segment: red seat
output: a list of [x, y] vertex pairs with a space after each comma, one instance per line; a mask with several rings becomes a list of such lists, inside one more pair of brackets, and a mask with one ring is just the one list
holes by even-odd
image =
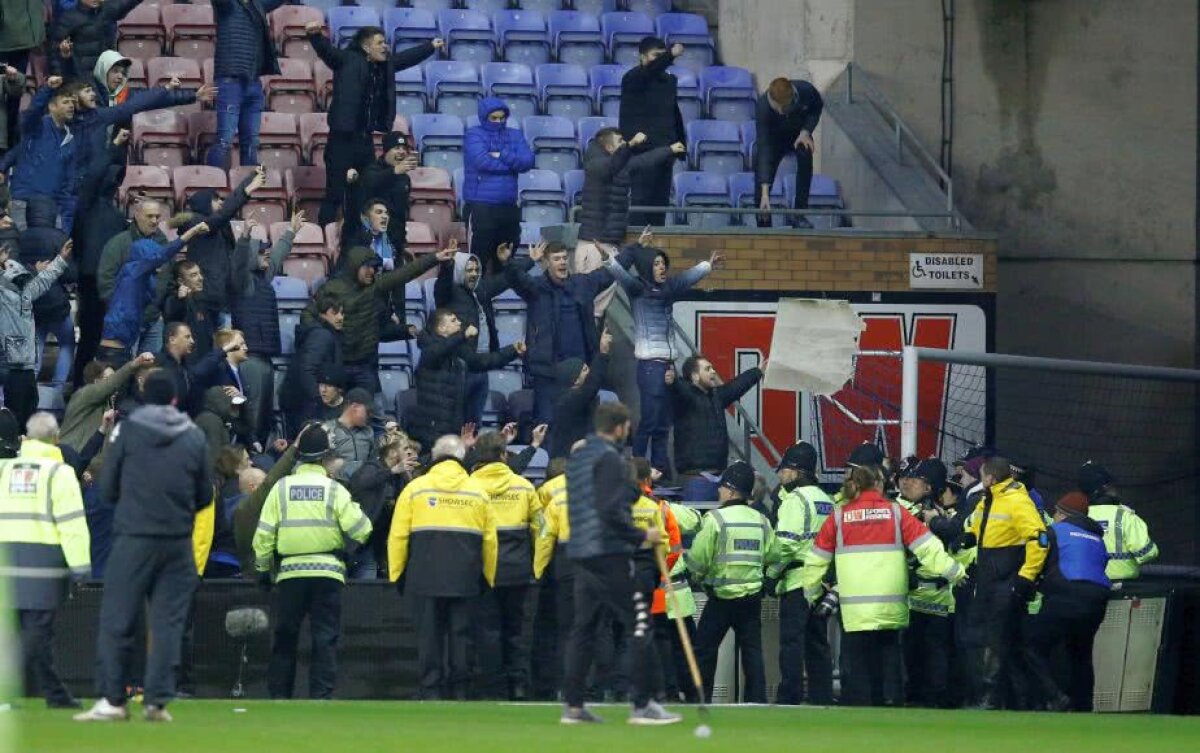
[[294, 277], [304, 280], [311, 288], [316, 281], [326, 276], [328, 272], [326, 257], [312, 256], [304, 256], [296, 257], [290, 256], [284, 260], [283, 267], [284, 274], [289, 277]]
[[320, 205], [326, 191], [326, 175], [324, 166], [299, 166], [285, 172], [285, 184], [293, 210], [304, 210], [309, 219], [315, 221], [318, 217]]
[[444, 169], [433, 167], [419, 167], [408, 172], [411, 184], [409, 220], [426, 223], [431, 226], [438, 238], [446, 238], [448, 229], [455, 219], [456, 198], [452, 186], [450, 173]]
[[[288, 213], [287, 193], [284, 185], [282, 171], [270, 169], [265, 171], [266, 184], [253, 193], [242, 212], [243, 219], [255, 218], [264, 228], [287, 219]], [[239, 185], [254, 171], [254, 167], [233, 167], [229, 172], [229, 185], [231, 189]]]
[[175, 195], [172, 186], [172, 175], [163, 167], [130, 165], [126, 169], [124, 181], [119, 189], [119, 200], [123, 206], [127, 206], [133, 198], [138, 197], [152, 198], [165, 202], [169, 207], [174, 206]]
[[282, 55], [288, 58], [312, 61], [318, 59], [308, 39], [304, 26], [310, 22], [324, 23], [325, 19], [322, 10], [304, 6], [281, 6], [268, 16], [271, 32]]
[[[216, 113], [212, 111], [200, 111], [188, 113], [189, 130], [195, 161], [203, 164], [207, 150], [217, 139]], [[235, 144], [238, 142], [235, 135]]]
[[128, 87], [131, 89], [143, 89], [147, 87], [146, 61], [138, 58], [131, 58], [131, 64], [127, 75]]
[[215, 56], [216, 27], [213, 10], [209, 5], [169, 5], [161, 7], [161, 15], [171, 53], [173, 56], [188, 58], [198, 61]]
[[126, 57], [145, 60], [162, 55], [166, 40], [166, 32], [161, 19], [158, 5], [145, 4], [134, 7], [117, 25], [117, 51]]
[[134, 114], [132, 121], [132, 136], [133, 150], [141, 163], [171, 168], [188, 164], [189, 134], [187, 117], [183, 114], [170, 109], [162, 109]]
[[197, 88], [203, 84], [203, 79], [199, 59], [176, 57], [158, 57], [150, 59], [146, 65], [146, 74], [147, 82], [150, 87], [163, 86], [173, 78], [178, 78], [184, 88]]
[[326, 247], [330, 250], [331, 258], [336, 259], [340, 249], [341, 237], [341, 222], [327, 223], [324, 229], [326, 241]]
[[[319, 225], [311, 222], [304, 222], [293, 240], [292, 255], [298, 257], [313, 256], [325, 259], [330, 258], [330, 252], [325, 242], [324, 234]], [[272, 242], [276, 242], [290, 227], [290, 222], [279, 222], [271, 225], [270, 234]]]
[[301, 161], [301, 139], [296, 115], [288, 113], [263, 112], [260, 121], [259, 148], [259, 161], [263, 166], [280, 170], [298, 166]]
[[200, 165], [192, 165], [174, 168], [172, 172], [176, 202], [177, 206], [184, 206], [189, 195], [202, 188], [209, 188], [221, 191], [228, 191], [227, 174], [219, 168]]
[[285, 58], [280, 58], [281, 74], [263, 77], [267, 106], [270, 111], [297, 114], [315, 112], [317, 108], [317, 98], [310, 61]]
[[206, 84], [215, 83], [215, 65], [214, 58], [206, 58], [201, 62], [202, 78]]
[[427, 223], [410, 221], [406, 223], [406, 242], [407, 250], [414, 255], [419, 255], [427, 253], [432, 253], [438, 250], [437, 238], [431, 227]]
[[326, 111], [329, 106], [333, 85], [333, 74], [331, 69], [323, 62], [319, 60], [313, 61], [314, 80], [321, 108]]
[[438, 234], [439, 248], [445, 248], [448, 246], [450, 239], [457, 239], [460, 248], [467, 248], [467, 242], [466, 223], [458, 221], [450, 223], [443, 234]]
[[308, 162], [313, 165], [323, 165], [323, 156], [328, 139], [329, 131], [326, 114], [322, 113], [308, 113], [299, 115], [300, 142], [306, 146]]
[[[269, 243], [270, 240], [266, 226], [258, 224], [251, 229], [251, 237], [263, 243]], [[231, 220], [230, 225], [235, 237], [241, 237], [244, 233], [246, 223], [242, 220]]]

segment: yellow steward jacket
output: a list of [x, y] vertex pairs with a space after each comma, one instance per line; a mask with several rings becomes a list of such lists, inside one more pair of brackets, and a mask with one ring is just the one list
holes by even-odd
[[496, 526], [498, 545], [498, 555], [494, 586], [521, 586], [529, 584], [532, 574], [533, 536], [540, 506], [540, 498], [531, 482], [513, 472], [505, 462], [494, 462], [479, 467], [471, 474], [471, 478], [481, 482], [487, 492]]
[[1010, 479], [992, 486], [977, 505], [968, 529], [977, 536], [977, 577], [982, 581], [998, 581], [1017, 575], [1030, 581], [1035, 581], [1043, 569], [1047, 555], [1047, 537], [1045, 525], [1034, 503], [1021, 483]]
[[535, 542], [534, 563], [534, 577], [541, 579], [552, 559], [556, 562], [554, 577], [558, 578], [569, 577], [569, 563], [566, 557], [565, 548], [570, 536], [567, 502], [566, 474], [562, 474], [547, 481], [539, 488], [538, 492], [543, 501], [543, 509], [541, 517], [541, 527]]
[[495, 519], [484, 484], [470, 476], [457, 459], [445, 459], [432, 466], [426, 474], [410, 482], [398, 498], [388, 540], [389, 579], [394, 582], [405, 579], [405, 591], [420, 596], [451, 597], [472, 597], [480, 594], [484, 583], [494, 585], [497, 563], [497, 535]]

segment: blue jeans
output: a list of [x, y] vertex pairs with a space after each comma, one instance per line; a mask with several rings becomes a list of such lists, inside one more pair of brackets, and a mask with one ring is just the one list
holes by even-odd
[[42, 360], [48, 335], [53, 334], [58, 342], [58, 354], [52, 378], [50, 384], [61, 390], [70, 375], [75, 353], [75, 330], [73, 321], [69, 314], [60, 321], [36, 326], [36, 334], [38, 343], [36, 372], [40, 373], [42, 365]]
[[670, 471], [667, 443], [671, 422], [671, 408], [665, 376], [673, 364], [668, 360], [638, 360], [636, 375], [640, 399], [640, 419], [633, 439], [632, 450], [634, 456], [650, 459], [652, 467], [669, 477]]
[[228, 170], [230, 155], [235, 135], [239, 138], [240, 161], [242, 166], [258, 165], [258, 144], [261, 116], [264, 106], [264, 95], [260, 80], [256, 77], [249, 81], [233, 78], [221, 77], [216, 80], [218, 91], [216, 104], [217, 120], [217, 141], [209, 150], [206, 164]]
[[157, 354], [163, 349], [164, 341], [164, 323], [161, 317], [149, 324], [144, 325], [140, 335], [137, 348], [136, 353], [147, 353]]

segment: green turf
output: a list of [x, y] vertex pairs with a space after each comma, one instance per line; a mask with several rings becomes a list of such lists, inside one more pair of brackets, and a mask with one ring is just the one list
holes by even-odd
[[626, 708], [598, 707], [609, 723], [591, 727], [562, 727], [557, 723], [558, 707], [539, 705], [397, 703], [393, 702], [274, 703], [270, 702], [192, 701], [173, 704], [174, 724], [150, 725], [140, 719], [140, 707], [130, 723], [82, 724], [72, 722], [69, 714], [28, 705], [4, 716], [18, 727], [19, 753], [343, 753], [375, 753], [379, 751], [447, 751], [540, 753], [625, 753], [637, 745], [665, 753], [682, 749], [752, 753], [804, 750], [881, 753], [930, 752], [953, 750], [1032, 753], [1040, 751], [1090, 751], [1144, 753], [1148, 751], [1200, 751], [1200, 719], [1156, 716], [1018, 714], [913, 710], [715, 707], [712, 712], [713, 737], [705, 741], [693, 738], [697, 710], [685, 709], [685, 724], [662, 728], [632, 728], [625, 724]]

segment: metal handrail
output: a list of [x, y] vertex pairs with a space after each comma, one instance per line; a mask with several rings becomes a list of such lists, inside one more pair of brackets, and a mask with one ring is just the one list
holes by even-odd
[[892, 127], [895, 137], [897, 162], [903, 163], [903, 145], [905, 136], [914, 154], [921, 158], [943, 187], [946, 195], [946, 211], [954, 212], [954, 197], [953, 180], [943, 169], [939, 163], [924, 147], [913, 131], [903, 120], [896, 109], [872, 81], [868, 73], [855, 63], [849, 62], [846, 69], [846, 103], [853, 103], [856, 86], [865, 92], [867, 100]]
[[[810, 215], [816, 216], [908, 218], [914, 219], [929, 218], [946, 219], [949, 225], [956, 230], [961, 227], [961, 217], [956, 211], [918, 212], [903, 210], [867, 210], [816, 208], [809, 209], [775, 208], [764, 210], [754, 207], [724, 207], [696, 205], [680, 206], [664, 206], [636, 205], [629, 208], [631, 212], [693, 214], [699, 213], [741, 215], [780, 215], [785, 217]], [[570, 222], [575, 222], [577, 213], [582, 209], [581, 205], [574, 205], [569, 210], [568, 218]]]

